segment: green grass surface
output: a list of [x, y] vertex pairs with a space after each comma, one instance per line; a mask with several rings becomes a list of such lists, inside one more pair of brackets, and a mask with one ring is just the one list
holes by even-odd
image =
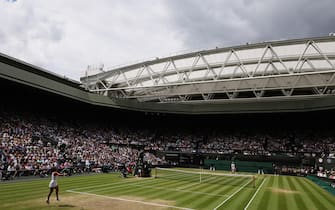
[[299, 177], [263, 175], [257, 176], [255, 188], [252, 184], [251, 178], [231, 177], [207, 177], [203, 175], [201, 184], [198, 175], [177, 175], [172, 178], [168, 177], [169, 172], [158, 172], [158, 178], [121, 178], [119, 174], [103, 174], [82, 176], [62, 177], [57, 178], [60, 188], [60, 202], [55, 202], [55, 194], [52, 195], [50, 206], [46, 204], [45, 200], [49, 190], [48, 188], [49, 178], [34, 180], [20, 180], [0, 183], [0, 209], [6, 210], [15, 209], [60, 209], [64, 210], [71, 209], [165, 209], [176, 209], [180, 208], [197, 209], [246, 209], [269, 209], [273, 210], [294, 209], [335, 209], [335, 197], [306, 178]]

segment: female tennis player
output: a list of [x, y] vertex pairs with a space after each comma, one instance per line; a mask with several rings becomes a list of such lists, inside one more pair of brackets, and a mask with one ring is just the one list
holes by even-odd
[[53, 193], [54, 189], [56, 190], [56, 196], [58, 202], [59, 200], [59, 196], [58, 191], [59, 193], [59, 187], [57, 183], [56, 178], [58, 176], [64, 176], [65, 174], [58, 173], [56, 168], [52, 168], [51, 179], [50, 183], [49, 184], [50, 191], [47, 198], [46, 203], [50, 204], [49, 203], [49, 200], [52, 193]]

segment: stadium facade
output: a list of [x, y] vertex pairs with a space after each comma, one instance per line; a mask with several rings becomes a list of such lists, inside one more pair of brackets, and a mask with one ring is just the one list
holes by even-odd
[[218, 48], [162, 58], [158, 58], [148, 61], [106, 70], [100, 69], [99, 73], [92, 75], [87, 74], [81, 78], [81, 83], [57, 75], [40, 68], [2, 54], [0, 56], [0, 78], [16, 82], [90, 104], [108, 107], [147, 112], [187, 114], [255, 113], [280, 112], [296, 112], [335, 109], [335, 36], [265, 42], [231, 47]]
[[[14, 119], [12, 123], [19, 122], [28, 113], [37, 123], [45, 121], [56, 127], [68, 124], [67, 128], [71, 131], [73, 127], [79, 127], [84, 130], [89, 127], [98, 128], [102, 130], [111, 129], [116, 133], [120, 130], [126, 133], [136, 133], [143, 134], [147, 140], [146, 144], [159, 139], [174, 143], [182, 139], [186, 140], [187, 147], [194, 149], [185, 151], [174, 148], [167, 148], [163, 150], [155, 150], [156, 155], [185, 167], [216, 164], [217, 169], [229, 170], [231, 160], [238, 160], [239, 169], [250, 172], [262, 167], [266, 173], [272, 173], [273, 165], [289, 167], [313, 166], [334, 167], [334, 158], [325, 156], [328, 152], [332, 154], [327, 145], [333, 130], [332, 120], [335, 116], [335, 36], [267, 42], [224, 48], [219, 48], [152, 60], [107, 70], [100, 69], [98, 74], [82, 76], [80, 83], [0, 53], [0, 89], [3, 90], [0, 102], [0, 120]], [[273, 154], [259, 153], [257, 147], [246, 153], [241, 149], [232, 152], [226, 147], [216, 148], [218, 144], [225, 143], [230, 138], [238, 144], [251, 146], [250, 142], [259, 142], [262, 147], [267, 148], [269, 142], [285, 146], [282, 150], [268, 149]], [[287, 144], [287, 148], [302, 144], [305, 140], [317, 150], [299, 152], [292, 154], [295, 150], [285, 150]], [[202, 152], [200, 143], [213, 145]], [[104, 143], [113, 144], [112, 138], [104, 136]], [[51, 141], [50, 135], [42, 135], [44, 141]], [[139, 135], [132, 137], [136, 141], [143, 136]], [[321, 159], [326, 161], [317, 163]]]

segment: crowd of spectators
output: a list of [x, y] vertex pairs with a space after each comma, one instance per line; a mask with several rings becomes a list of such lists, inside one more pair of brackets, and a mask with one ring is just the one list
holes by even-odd
[[[127, 166], [135, 166], [139, 155], [144, 150], [130, 144], [135, 136], [135, 134], [127, 136], [119, 135], [113, 130], [99, 128], [94, 125], [77, 125], [76, 123], [60, 122], [43, 118], [37, 118], [33, 116], [17, 116], [2, 113], [0, 117], [0, 179], [4, 177], [5, 172], [12, 177], [21, 176], [24, 174], [30, 174], [44, 176], [53, 166], [61, 170], [71, 169], [71, 173], [80, 173], [100, 170], [104, 167], [116, 170], [120, 165]], [[150, 164], [164, 164], [164, 159], [159, 158], [145, 150], [145, 160]], [[126, 141], [121, 141], [124, 137]], [[110, 139], [112, 144], [108, 143]]]
[[201, 143], [199, 150], [204, 153], [210, 153], [233, 154], [237, 152], [247, 155], [271, 155], [274, 153], [278, 153], [290, 155], [295, 155], [299, 153], [313, 153], [318, 154], [322, 153], [326, 154], [335, 153], [335, 142], [334, 133], [323, 133], [323, 131], [318, 131], [324, 135], [316, 135], [314, 130], [311, 131], [307, 130], [303, 130], [292, 133], [274, 132], [270, 133], [244, 134], [240, 132], [236, 132], [231, 134], [218, 134], [209, 138], [209, 141]]
[[180, 132], [175, 131], [165, 132], [147, 129], [134, 129], [118, 127], [107, 124], [101, 125], [85, 122], [67, 121], [25, 114], [19, 114], [1, 113], [0, 118], [0, 176], [4, 176], [4, 171], [8, 172], [13, 176], [19, 176], [28, 171], [35, 175], [43, 175], [54, 166], [60, 169], [72, 168], [77, 173], [88, 172], [102, 167], [117, 168], [118, 165], [135, 166], [139, 158], [139, 154], [144, 151], [144, 160], [153, 165], [167, 164], [164, 157], [157, 157], [157, 151], [177, 151], [191, 153], [222, 154], [270, 155], [276, 152], [291, 154], [300, 153], [335, 153], [335, 140], [332, 134], [315, 135], [308, 132], [303, 132], [291, 134], [285, 134], [277, 132], [263, 133], [249, 133], [241, 131], [215, 132], [200, 135], [184, 131]]
[[121, 144], [140, 145], [144, 146], [146, 150], [161, 151], [176, 151], [192, 153], [223, 154], [265, 155], [271, 155], [274, 153], [284, 153], [288, 155], [294, 155], [298, 153], [313, 153], [317, 154], [322, 153], [328, 154], [331, 153], [335, 153], [335, 138], [333, 133], [315, 136], [314, 131], [306, 131], [298, 132], [293, 135], [280, 133], [252, 134], [249, 133], [243, 134], [243, 131], [224, 133], [217, 133], [203, 135], [199, 135], [184, 133], [172, 134], [168, 132], [164, 134], [155, 134], [155, 132], [142, 131], [135, 131], [123, 130], [120, 134], [109, 142], [117, 144]]

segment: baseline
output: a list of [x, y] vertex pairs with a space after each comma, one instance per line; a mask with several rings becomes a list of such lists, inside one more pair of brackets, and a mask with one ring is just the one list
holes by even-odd
[[139, 203], [147, 205], [163, 207], [178, 209], [187, 210], [194, 210], [194, 209], [182, 207], [175, 206], [150, 202], [135, 200], [127, 199], [116, 197], [107, 196], [103, 195], [93, 194], [94, 193], [81, 192], [69, 190], [66, 191], [69, 192], [78, 194], [87, 195], [93, 196], [106, 198], [116, 200], [130, 202]]

